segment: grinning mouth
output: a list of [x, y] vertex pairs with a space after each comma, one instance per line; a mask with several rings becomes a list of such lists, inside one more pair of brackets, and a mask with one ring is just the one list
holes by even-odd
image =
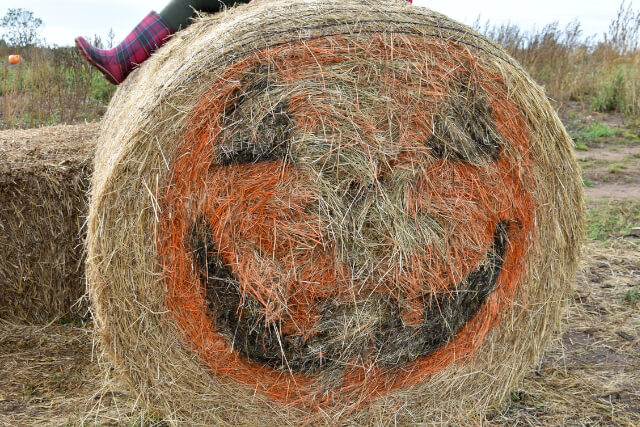
[[[508, 235], [507, 221], [495, 225], [492, 245], [476, 269], [447, 291], [412, 296], [410, 305], [420, 313], [415, 322], [406, 322], [397, 296], [377, 292], [358, 296], [358, 300], [324, 299], [307, 302], [314, 320], [310, 330], [299, 331], [292, 314], [285, 311], [277, 322], [265, 317], [265, 308], [241, 286], [233, 269], [221, 256], [206, 219], [200, 217], [192, 228], [189, 242], [207, 302], [210, 318], [216, 329], [229, 343], [233, 349], [253, 361], [278, 369], [310, 373], [328, 369], [339, 369], [345, 364], [374, 364], [390, 368], [408, 363], [428, 355], [449, 342], [478, 312], [494, 289], [502, 268]], [[238, 88], [227, 98], [222, 120], [224, 127], [221, 138], [223, 142], [215, 147], [215, 166], [256, 163], [270, 160], [293, 161], [292, 146], [296, 125], [291, 113], [287, 95], [272, 81], [266, 65], [261, 65], [247, 75]], [[494, 125], [491, 103], [483, 90], [464, 73], [458, 73], [452, 79], [450, 96], [441, 101], [431, 134], [424, 143], [433, 159], [479, 165], [497, 161], [502, 149], [502, 140]]]
[[343, 363], [369, 363], [373, 361], [380, 366], [391, 367], [404, 364], [428, 355], [449, 342], [480, 309], [495, 287], [501, 271], [508, 238], [508, 226], [506, 222], [496, 224], [492, 246], [476, 269], [449, 291], [436, 294], [431, 293], [419, 295], [419, 302], [424, 309], [421, 322], [407, 324], [403, 321], [397, 301], [388, 295], [373, 293], [359, 303], [326, 299], [315, 302], [315, 308], [321, 316], [308, 335], [285, 333], [280, 322], [266, 322], [260, 303], [251, 296], [243, 292], [233, 270], [220, 256], [207, 221], [201, 218], [191, 230], [189, 243], [205, 294], [211, 318], [218, 332], [226, 338], [234, 349], [251, 360], [277, 369], [311, 373], [326, 369], [339, 369]]
[[[201, 217], [192, 228], [189, 242], [206, 299], [210, 318], [218, 333], [226, 339], [233, 349], [251, 360], [274, 368], [309, 373], [327, 369], [339, 369], [345, 364], [374, 364], [390, 368], [408, 363], [428, 355], [448, 343], [481, 308], [494, 289], [502, 268], [508, 234], [507, 222], [496, 223], [492, 244], [484, 258], [473, 271], [447, 291], [412, 296], [409, 303], [417, 317], [412, 323], [405, 320], [399, 296], [377, 292], [357, 296], [358, 300], [322, 299], [307, 302], [314, 319], [309, 330], [298, 330], [293, 314], [285, 310], [280, 320], [265, 319], [265, 308], [241, 286], [233, 269], [221, 256], [206, 219]], [[221, 143], [216, 146], [215, 165], [251, 164], [269, 160], [292, 161], [292, 140], [296, 127], [287, 99], [281, 88], [269, 79], [269, 71], [258, 66], [227, 99], [222, 119], [224, 126]], [[465, 73], [453, 77], [451, 96], [442, 101], [430, 136], [425, 143], [432, 158], [476, 165], [497, 161], [502, 149], [502, 140], [495, 127], [491, 105], [487, 96]]]

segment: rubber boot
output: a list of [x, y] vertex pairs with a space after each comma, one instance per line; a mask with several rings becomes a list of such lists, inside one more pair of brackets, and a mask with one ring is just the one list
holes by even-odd
[[92, 46], [82, 37], [76, 37], [75, 42], [80, 53], [94, 66], [101, 71], [106, 79], [110, 82], [117, 85], [123, 81], [133, 69], [146, 60], [151, 54], [163, 44], [174, 31], [160, 15], [153, 11], [143, 19], [125, 39], [122, 43], [112, 49], [98, 49]]

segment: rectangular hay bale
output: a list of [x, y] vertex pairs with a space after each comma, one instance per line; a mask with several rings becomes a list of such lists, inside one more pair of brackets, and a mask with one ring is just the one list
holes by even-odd
[[59, 318], [71, 318], [85, 315], [87, 308], [86, 300], [81, 298], [85, 292], [84, 265], [84, 223], [87, 211], [87, 197], [93, 165], [92, 161], [95, 148], [94, 139], [98, 131], [98, 124], [63, 125], [34, 129], [0, 131], [0, 318], [31, 322], [44, 322]]

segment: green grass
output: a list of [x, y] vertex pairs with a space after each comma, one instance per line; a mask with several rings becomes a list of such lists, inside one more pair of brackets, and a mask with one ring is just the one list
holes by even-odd
[[584, 125], [571, 132], [570, 135], [574, 141], [575, 149], [579, 151], [589, 151], [589, 145], [605, 142], [607, 138], [612, 138], [618, 136], [619, 132], [615, 129], [603, 123], [597, 122], [594, 122]]
[[585, 139], [593, 140], [608, 137], [612, 137], [616, 135], [616, 131], [612, 128], [605, 124], [597, 122], [594, 122], [586, 128]]
[[627, 81], [630, 77], [626, 65], [621, 65], [614, 72], [606, 76], [601, 81], [596, 94], [593, 99], [593, 107], [595, 111], [606, 112], [621, 111], [626, 112], [625, 110], [629, 108], [626, 104], [626, 89]]
[[578, 162], [582, 170], [586, 170], [591, 169], [598, 166], [603, 163], [601, 162], [603, 161], [596, 160], [589, 157], [589, 158], [578, 159]]
[[588, 151], [589, 149], [589, 148], [583, 141], [579, 141], [579, 140], [575, 142], [575, 149], [579, 151]]
[[607, 171], [610, 173], [615, 174], [619, 174], [624, 172], [624, 171], [629, 168], [623, 163], [613, 163], [607, 167]]
[[586, 226], [589, 239], [601, 241], [626, 235], [634, 227], [640, 226], [640, 200], [611, 200], [609, 201], [591, 202], [588, 207], [586, 213]]
[[624, 300], [630, 304], [633, 304], [639, 301], [640, 301], [640, 286], [636, 286], [636, 287], [626, 292], [624, 296]]
[[595, 111], [606, 112], [617, 112], [625, 114], [629, 118], [637, 118], [640, 113], [640, 100], [638, 96], [640, 89], [638, 82], [640, 75], [640, 68], [634, 63], [627, 60], [617, 64], [610, 62], [608, 67], [603, 67], [598, 74], [593, 76], [594, 82], [594, 90], [592, 107]]
[[95, 74], [92, 76], [91, 87], [91, 97], [96, 100], [104, 104], [108, 104], [117, 87], [110, 83], [99, 74]]
[[29, 384], [24, 390], [24, 394], [27, 399], [33, 397], [37, 392], [39, 388], [38, 386]]

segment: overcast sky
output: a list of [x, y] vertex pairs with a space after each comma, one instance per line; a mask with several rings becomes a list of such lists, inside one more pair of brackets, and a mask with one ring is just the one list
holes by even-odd
[[[610, 22], [615, 16], [621, 0], [547, 0], [527, 1], [505, 0], [414, 0], [414, 5], [428, 7], [469, 25], [480, 15], [483, 22], [489, 19], [496, 24], [509, 22], [517, 24], [525, 29], [540, 28], [546, 24], [557, 21], [563, 26], [576, 18], [580, 21], [585, 35], [594, 34], [600, 36], [606, 31]], [[0, 17], [4, 15], [8, 8], [24, 8], [32, 11], [44, 21], [42, 35], [49, 44], [54, 43], [58, 45], [72, 45], [74, 37], [78, 35], [90, 36], [98, 35], [105, 39], [111, 28], [115, 31], [117, 41], [121, 40], [139, 21], [149, 10], [161, 10], [168, 0], [22, 0], [0, 0]], [[640, 7], [640, 0], [630, 0], [627, 4], [631, 3], [635, 8]]]

